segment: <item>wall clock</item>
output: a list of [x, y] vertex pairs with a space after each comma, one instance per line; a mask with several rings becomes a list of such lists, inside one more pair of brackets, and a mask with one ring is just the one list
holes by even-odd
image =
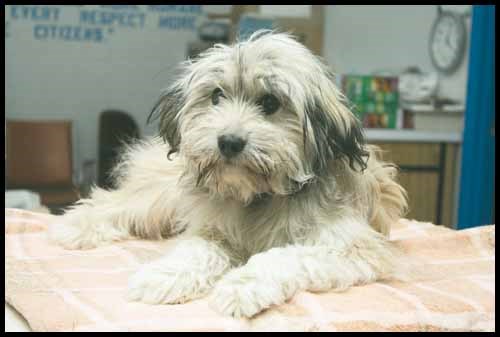
[[429, 49], [432, 62], [439, 71], [449, 74], [454, 72], [458, 67], [463, 59], [466, 43], [466, 34], [465, 15], [449, 11], [445, 11], [438, 5], [438, 15], [432, 27], [429, 43]]

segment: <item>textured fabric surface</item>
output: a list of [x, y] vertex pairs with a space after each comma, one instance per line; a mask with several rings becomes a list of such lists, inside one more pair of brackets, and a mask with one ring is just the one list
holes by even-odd
[[461, 231], [456, 231], [432, 224], [402, 219], [393, 226], [391, 237], [409, 256], [417, 258], [425, 264], [426, 281], [418, 280], [382, 282], [351, 288], [344, 292], [311, 293], [302, 291], [285, 304], [265, 311], [251, 319], [235, 319], [222, 316], [210, 309], [206, 300], [202, 299], [179, 305], [151, 305], [126, 301], [124, 294], [129, 276], [143, 263], [159, 257], [171, 248], [171, 241], [149, 241], [133, 240], [86, 251], [69, 251], [47, 243], [46, 230], [56, 216], [6, 208], [5, 264], [6, 276], [5, 300], [25, 318], [33, 331], [249, 331], [253, 330], [286, 331], [493, 331], [495, 319], [494, 286], [495, 275], [494, 260], [494, 224]]
[[31, 331], [27, 323], [24, 318], [7, 303], [5, 303], [5, 332], [27, 332]]

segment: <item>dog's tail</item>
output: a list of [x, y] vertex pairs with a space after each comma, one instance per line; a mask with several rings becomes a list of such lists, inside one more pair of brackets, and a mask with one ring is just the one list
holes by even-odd
[[376, 230], [389, 237], [389, 234], [391, 225], [405, 215], [408, 209], [407, 194], [403, 187], [397, 183], [396, 178], [398, 171], [397, 167], [391, 163], [384, 162], [381, 157], [381, 149], [373, 145], [367, 145], [366, 147], [370, 154], [365, 173], [367, 178], [368, 186], [368, 192], [371, 193], [371, 208], [369, 221], [371, 226]]

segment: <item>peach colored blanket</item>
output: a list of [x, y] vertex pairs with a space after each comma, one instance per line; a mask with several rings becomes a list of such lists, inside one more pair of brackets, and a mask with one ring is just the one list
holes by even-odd
[[391, 237], [409, 254], [425, 261], [429, 276], [440, 271], [443, 276], [431, 281], [386, 282], [354, 287], [342, 293], [317, 293], [301, 292], [285, 304], [268, 310], [251, 319], [234, 319], [222, 316], [211, 310], [206, 300], [202, 299], [180, 305], [150, 305], [125, 301], [124, 295], [128, 278], [140, 264], [156, 258], [169, 249], [170, 241], [156, 242], [135, 240], [86, 251], [70, 251], [48, 244], [45, 229], [54, 220], [54, 216], [6, 208], [5, 265], [6, 275], [5, 300], [25, 318], [33, 331], [248, 331], [252, 330], [323, 331], [493, 331], [495, 322], [494, 287], [494, 225], [459, 231], [455, 231], [428, 223], [404, 220], [394, 225]]

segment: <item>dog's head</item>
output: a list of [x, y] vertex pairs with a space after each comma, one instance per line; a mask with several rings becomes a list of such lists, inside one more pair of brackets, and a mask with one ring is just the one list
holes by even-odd
[[197, 185], [219, 196], [235, 198], [247, 203], [261, 193], [280, 194], [284, 195], [294, 193], [314, 178], [330, 174], [332, 161], [340, 161], [353, 170], [364, 170], [366, 153], [363, 147], [364, 142], [359, 122], [344, 104], [342, 96], [335, 86], [333, 75], [323, 63], [306, 48], [289, 35], [267, 31], [255, 32], [248, 40], [231, 46], [217, 45], [202, 54], [194, 61], [188, 61], [183, 65], [181, 75], [162, 96], [150, 116], [158, 116], [160, 120], [160, 133], [169, 144], [171, 149], [169, 154], [177, 152], [187, 162], [185, 175], [190, 176]]

